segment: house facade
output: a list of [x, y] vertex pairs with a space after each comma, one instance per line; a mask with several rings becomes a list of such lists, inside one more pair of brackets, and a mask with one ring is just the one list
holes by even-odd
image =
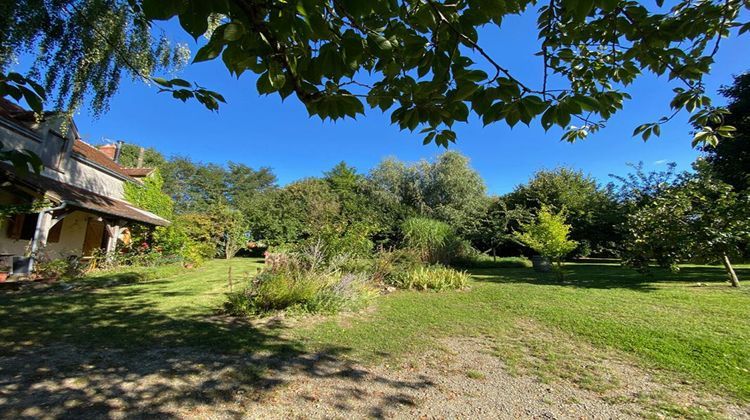
[[3, 265], [14, 267], [16, 271], [31, 270], [35, 255], [42, 253], [51, 258], [62, 258], [72, 255], [89, 256], [97, 252], [113, 252], [128, 227], [137, 224], [152, 226], [166, 226], [169, 221], [129, 203], [124, 196], [125, 183], [137, 183], [154, 171], [147, 168], [126, 168], [118, 163], [119, 144], [95, 147], [81, 140], [74, 122], [50, 113], [37, 122], [33, 114], [8, 101], [0, 99], [0, 140], [5, 148], [32, 151], [40, 157], [44, 166], [40, 174], [20, 174], [7, 162], [0, 163], [0, 206], [10, 209], [36, 202], [36, 207], [24, 213], [12, 212], [0, 221], [0, 256]]

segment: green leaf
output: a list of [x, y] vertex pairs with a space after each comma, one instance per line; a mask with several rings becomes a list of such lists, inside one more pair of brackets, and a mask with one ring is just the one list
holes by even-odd
[[23, 93], [24, 98], [29, 106], [34, 112], [39, 113], [43, 112], [43, 105], [42, 100], [36, 93], [29, 89], [24, 86], [19, 87]]
[[172, 85], [177, 86], [189, 88], [193, 86], [192, 85], [191, 83], [183, 79], [175, 78], [177, 79], [172, 79], [169, 81]]
[[149, 20], [167, 20], [180, 13], [185, 7], [185, 2], [182, 0], [143, 0], [141, 4], [144, 16]]
[[187, 5], [184, 10], [179, 13], [179, 21], [182, 27], [196, 40], [206, 32], [208, 28], [208, 18], [212, 11], [211, 6], [212, 2], [205, 0], [188, 0]]
[[583, 22], [592, 10], [594, 6], [594, 0], [577, 0], [574, 11], [574, 16], [577, 21]]
[[379, 34], [371, 34], [368, 38], [368, 43], [371, 47], [376, 49], [377, 51], [384, 52], [390, 52], [393, 47], [390, 41], [381, 35]]
[[223, 45], [213, 41], [213, 40], [198, 50], [194, 59], [193, 62], [194, 63], [213, 60], [220, 55], [223, 49]]
[[239, 40], [244, 36], [245, 32], [244, 24], [233, 22], [223, 25], [223, 39], [230, 42]]
[[284, 84], [286, 80], [286, 76], [278, 63], [272, 62], [269, 68], [268, 76], [271, 87], [277, 90], [281, 88]]

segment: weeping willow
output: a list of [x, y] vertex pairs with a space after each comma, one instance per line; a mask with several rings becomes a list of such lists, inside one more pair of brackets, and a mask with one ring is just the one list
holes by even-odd
[[117, 90], [123, 76], [146, 81], [156, 73], [178, 71], [189, 61], [190, 51], [186, 45], [172, 43], [162, 32], [155, 36], [156, 31], [129, 6], [128, 0], [16, 0], [0, 2], [0, 73], [22, 64], [29, 69], [27, 76], [38, 81], [44, 86], [48, 100], [46, 107], [71, 113], [86, 103], [95, 116], [107, 111], [109, 102]]

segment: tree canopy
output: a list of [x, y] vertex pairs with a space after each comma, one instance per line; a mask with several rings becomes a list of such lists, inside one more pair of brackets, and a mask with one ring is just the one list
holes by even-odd
[[730, 100], [727, 109], [730, 113], [725, 116], [726, 122], [737, 129], [733, 138], [726, 139], [715, 145], [707, 145], [702, 149], [707, 155], [706, 159], [720, 180], [731, 185], [738, 191], [750, 191], [750, 73], [747, 72], [736, 77], [731, 85], [722, 87], [720, 93]]
[[678, 269], [678, 263], [694, 260], [713, 262], [721, 261], [725, 266], [732, 286], [738, 286], [739, 282], [730, 262], [730, 257], [740, 255], [750, 240], [750, 196], [746, 193], [738, 193], [729, 185], [716, 178], [706, 163], [698, 160], [695, 165], [696, 173], [683, 173], [680, 179], [644, 206], [630, 215], [627, 222], [628, 234], [626, 245], [626, 261], [635, 266], [647, 266], [650, 259], [654, 259], [662, 266]]
[[[104, 109], [123, 72], [154, 82], [180, 100], [195, 98], [212, 110], [225, 98], [187, 80], [153, 77], [154, 71], [181, 65], [185, 51], [153, 37], [158, 21], [176, 18], [182, 29], [196, 39], [204, 35], [209, 40], [196, 53], [192, 62], [222, 60], [229, 73], [238, 77], [247, 71], [257, 74], [257, 92], [298, 98], [312, 116], [335, 119], [363, 114], [366, 106], [390, 112], [392, 122], [404, 129], [421, 130], [425, 141], [445, 146], [457, 139], [453, 126], [474, 116], [487, 124], [503, 121], [511, 126], [539, 119], [545, 130], [557, 125], [565, 130], [564, 139], [572, 142], [600, 129], [630, 96], [627, 87], [644, 73], [667, 77], [673, 82], [674, 94], [670, 112], [693, 111], [691, 121], [699, 127], [693, 143], [715, 145], [720, 137], [732, 135], [732, 127], [722, 124], [725, 110], [712, 106], [702, 80], [710, 70], [722, 39], [736, 29], [740, 35], [750, 29], [750, 23], [741, 21], [741, 10], [750, 8], [750, 0], [643, 2], [623, 0], [553, 0], [540, 4], [536, 1], [460, 0], [449, 2], [434, 0], [395, 1], [391, 0], [300, 0], [271, 2], [254, 0], [66, 0], [52, 3], [27, 0], [2, 5], [0, 28], [5, 37], [0, 55], [0, 71], [23, 52], [37, 55], [32, 74], [44, 75], [47, 88], [58, 87], [58, 105], [77, 106], [88, 91], [95, 110]], [[505, 18], [525, 12], [536, 13], [540, 75], [534, 78], [510, 72], [506, 57], [492, 56], [485, 47], [490, 28], [502, 30]], [[660, 125], [670, 120], [673, 114], [635, 128], [644, 139], [660, 133]]]
[[3, 35], [0, 44], [0, 74], [5, 72], [11, 65], [25, 56], [31, 58], [29, 77], [40, 82], [52, 101], [51, 108], [58, 110], [71, 111], [81, 106], [88, 94], [90, 107], [96, 115], [107, 110], [109, 100], [116, 92], [122, 77], [127, 74], [133, 79], [148, 81], [156, 74], [178, 70], [188, 63], [192, 54], [186, 45], [173, 43], [163, 32], [159, 32], [126, 0], [67, 0], [57, 1], [20, 0], [4, 2], [0, 5], [0, 31]]

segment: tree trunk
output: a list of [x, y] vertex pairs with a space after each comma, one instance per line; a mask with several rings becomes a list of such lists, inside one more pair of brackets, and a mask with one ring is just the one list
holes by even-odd
[[732, 287], [740, 287], [739, 280], [735, 271], [732, 266], [728, 256], [725, 253], [722, 257], [722, 261], [724, 265], [728, 275], [730, 283]]

